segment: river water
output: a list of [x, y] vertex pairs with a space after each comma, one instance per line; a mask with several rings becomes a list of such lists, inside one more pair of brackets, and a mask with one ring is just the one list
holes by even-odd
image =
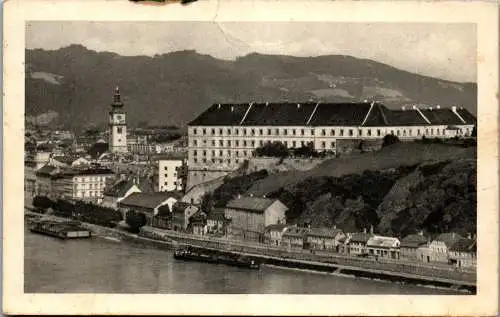
[[207, 294], [458, 294], [449, 290], [397, 284], [388, 282], [376, 281], [263, 266], [260, 271], [255, 271], [221, 265], [173, 260], [172, 252], [153, 248], [135, 246], [124, 242], [114, 241], [98, 237], [86, 240], [72, 240], [66, 241], [32, 233], [25, 230], [25, 260], [24, 264], [25, 276], [25, 293], [136, 293]]

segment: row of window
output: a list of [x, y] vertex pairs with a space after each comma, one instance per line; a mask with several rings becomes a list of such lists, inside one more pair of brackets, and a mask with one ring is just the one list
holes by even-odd
[[101, 197], [101, 192], [99, 191], [79, 191], [75, 194], [77, 194], [77, 197]]
[[103, 181], [102, 183], [98, 183], [82, 184], [76, 184], [74, 187], [75, 190], [83, 190], [87, 188], [90, 189], [99, 189], [105, 187], [105, 183]]
[[[233, 143], [235, 147], [251, 147], [262, 146], [266, 143], [272, 142], [269, 140], [261, 140], [257, 141], [253, 140], [249, 141], [243, 140], [240, 143], [240, 140], [235, 140], [234, 143], [227, 139], [225, 147], [231, 147]], [[293, 148], [305, 146], [307, 145], [308, 141], [297, 141], [282, 141], [283, 144], [288, 147], [290, 146]], [[217, 143], [213, 139], [210, 144], [213, 148], [218, 144], [219, 147], [224, 147], [224, 143], [222, 139]], [[193, 140], [193, 147], [199, 146], [197, 140]], [[207, 141], [203, 139], [203, 143], [206, 145]], [[272, 141], [277, 141], [276, 139]]]
[[[253, 128], [249, 129], [245, 128], [241, 128], [241, 135], [245, 136], [250, 135], [250, 136], [261, 135], [259, 136], [268, 135], [291, 135], [293, 136], [298, 135], [302, 136], [306, 135], [315, 135], [315, 129], [301, 129], [273, 128], [262, 129], [264, 128], [257, 129]], [[327, 129], [321, 129], [320, 134], [322, 136], [370, 136], [383, 136], [383, 129], [364, 129], [330, 129], [328, 132]], [[420, 129], [419, 127], [416, 131], [416, 135], [445, 135], [447, 129], [431, 128]], [[212, 128], [208, 130], [207, 128], [201, 128], [201, 135], [210, 135], [214, 136], [218, 135], [220, 136], [224, 135], [224, 128]], [[398, 136], [412, 136], [413, 129], [395, 129]], [[232, 135], [232, 128], [226, 128], [226, 135]], [[237, 128], [233, 130], [235, 135], [240, 135], [240, 129]], [[193, 135], [198, 135], [198, 128], [193, 128]], [[465, 132], [461, 128], [458, 133], [462, 134]], [[466, 128], [466, 134], [470, 133], [469, 128]], [[389, 133], [395, 134], [393, 128]]]
[[93, 176], [89, 177], [75, 177], [75, 182], [81, 183], [82, 182], [105, 182], [106, 178], [106, 176]]

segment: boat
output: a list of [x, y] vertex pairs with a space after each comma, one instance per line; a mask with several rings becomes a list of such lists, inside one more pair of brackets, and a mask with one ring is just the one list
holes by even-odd
[[30, 230], [31, 232], [43, 234], [50, 236], [56, 237], [62, 239], [68, 239], [89, 238], [92, 236], [92, 232], [89, 230], [82, 227], [76, 222], [63, 222], [47, 220], [39, 220], [31, 224]]
[[261, 265], [255, 260], [248, 257], [227, 253], [222, 253], [212, 252], [205, 250], [197, 250], [190, 248], [182, 248], [174, 251], [174, 258], [180, 260], [191, 261], [195, 261], [216, 264], [222, 264], [244, 268], [259, 270]]

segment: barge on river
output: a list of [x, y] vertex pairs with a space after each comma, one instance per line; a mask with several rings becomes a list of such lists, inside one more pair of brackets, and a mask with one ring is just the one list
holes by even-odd
[[220, 252], [214, 252], [206, 250], [197, 249], [190, 247], [181, 248], [174, 251], [174, 258], [180, 260], [190, 261], [194, 261], [217, 264], [222, 264], [244, 268], [256, 270], [260, 270], [260, 264], [254, 259], [245, 256], [241, 256], [228, 253]]
[[71, 221], [63, 222], [48, 220], [39, 220], [31, 224], [30, 230], [35, 233], [45, 234], [46, 235], [56, 237], [62, 239], [74, 239], [89, 238], [93, 235], [91, 231], [82, 227], [79, 222]]

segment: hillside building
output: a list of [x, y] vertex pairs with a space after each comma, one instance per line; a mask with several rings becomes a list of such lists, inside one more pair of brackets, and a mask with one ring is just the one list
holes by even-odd
[[255, 149], [269, 142], [280, 141], [290, 148], [298, 148], [311, 144], [316, 151], [338, 153], [356, 145], [355, 141], [364, 141], [369, 142], [379, 140], [390, 134], [397, 136], [402, 140], [420, 139], [424, 136], [430, 138], [448, 138], [471, 135], [477, 119], [463, 107], [442, 108], [438, 106], [425, 108], [413, 106], [399, 110], [391, 110], [381, 104], [374, 102], [361, 103], [261, 103], [239, 104], [214, 104], [188, 124], [188, 142], [189, 188], [196, 184], [223, 176], [239, 167], [243, 161], [252, 157]]
[[184, 182], [182, 169], [185, 164], [184, 160], [180, 158], [164, 158], [162, 159], [158, 159], [158, 185], [159, 191], [179, 191], [183, 190], [184, 186], [183, 182]]
[[109, 151], [112, 153], [128, 153], [127, 136], [126, 115], [123, 109], [124, 105], [121, 99], [120, 91], [118, 86], [117, 86], [114, 94], [113, 101], [111, 105], [111, 110], [109, 113]]

